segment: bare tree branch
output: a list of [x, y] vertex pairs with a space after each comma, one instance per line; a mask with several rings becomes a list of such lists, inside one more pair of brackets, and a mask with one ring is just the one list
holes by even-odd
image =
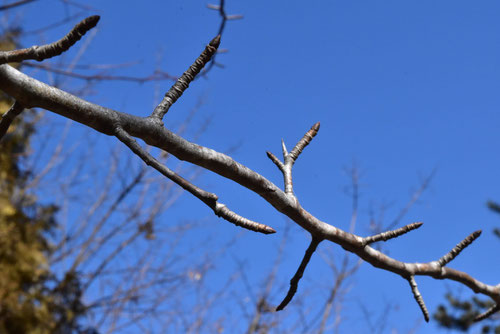
[[95, 15], [86, 18], [79, 23], [65, 36], [56, 42], [42, 46], [35, 46], [25, 49], [10, 51], [4, 51], [0, 52], [0, 64], [5, 64], [11, 62], [20, 62], [24, 60], [33, 59], [40, 61], [57, 56], [66, 51], [78, 41], [91, 29], [96, 26], [100, 18], [99, 16]]
[[[474, 291], [490, 297], [496, 304], [500, 304], [500, 285], [488, 285], [463, 272], [444, 266], [477, 236], [473, 235], [461, 243], [442, 259], [426, 263], [407, 263], [399, 261], [367, 245], [367, 239], [331, 225], [316, 218], [302, 207], [293, 192], [291, 178], [291, 166], [302, 150], [317, 132], [319, 123], [312, 127], [291, 153], [285, 153], [284, 170], [285, 192], [261, 175], [224, 154], [188, 141], [164, 127], [161, 120], [171, 104], [178, 98], [200, 68], [201, 60], [183, 80], [163, 101], [151, 117], [138, 117], [93, 104], [56, 88], [47, 85], [27, 76], [7, 65], [0, 65], [0, 88], [26, 108], [36, 107], [43, 108], [88, 126], [104, 134], [118, 137], [138, 156], [168, 177], [174, 180], [213, 209], [215, 213], [234, 223], [243, 223], [241, 216], [236, 218], [217, 201], [217, 197], [190, 184], [182, 182], [179, 176], [167, 171], [165, 167], [149, 157], [135, 141], [134, 137], [142, 139], [148, 144], [159, 148], [177, 157], [212, 171], [241, 185], [258, 194], [275, 208], [311, 234], [313, 239], [293, 280], [289, 294], [298, 283], [308, 261], [320, 240], [328, 240], [355, 254], [375, 267], [392, 272], [410, 281], [413, 293], [418, 302], [416, 286], [410, 279], [416, 275], [428, 276], [438, 279], [449, 279], [465, 285]], [[54, 55], [64, 49], [45, 46], [40, 50], [52, 50], [43, 52], [41, 57]], [[393, 231], [383, 235], [370, 239], [380, 240], [401, 233]], [[219, 41], [217, 37], [208, 48], [208, 52], [213, 52]], [[418, 225], [407, 225], [407, 232]], [[3, 57], [8, 61], [12, 61], [9, 57]], [[69, 48], [67, 40], [64, 47]], [[422, 309], [423, 303], [418, 303]]]
[[205, 49], [195, 61], [188, 69], [174, 84], [165, 95], [164, 99], [160, 103], [155, 109], [152, 114], [151, 117], [161, 121], [170, 108], [189, 86], [196, 76], [210, 60], [217, 50], [220, 44], [221, 35], [217, 35], [206, 47]]
[[276, 311], [283, 310], [293, 298], [297, 290], [299, 281], [302, 277], [305, 270], [311, 258], [317, 247], [322, 240], [317, 238], [313, 237], [309, 246], [306, 251], [299, 267], [297, 271], [290, 281], [290, 287], [287, 294], [281, 303], [276, 307]]

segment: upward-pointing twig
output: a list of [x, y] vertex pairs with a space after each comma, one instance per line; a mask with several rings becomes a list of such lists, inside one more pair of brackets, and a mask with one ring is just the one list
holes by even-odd
[[178, 99], [189, 86], [196, 76], [210, 60], [215, 53], [220, 44], [221, 35], [217, 35], [206, 47], [204, 51], [200, 55], [194, 62], [173, 85], [165, 95], [163, 99], [160, 103], [154, 110], [151, 117], [161, 120], [168, 111], [169, 109]]
[[453, 260], [456, 256], [458, 256], [460, 252], [468, 246], [481, 235], [482, 230], [476, 230], [478, 231], [473, 232], [453, 248], [450, 252], [446, 254], [437, 261], [440, 266], [442, 267]]
[[424, 316], [425, 321], [429, 323], [429, 314], [426, 306], [422, 296], [419, 291], [418, 288], [417, 284], [414, 278], [414, 276], [410, 276], [408, 279], [411, 289], [415, 299], [421, 310]]
[[95, 15], [86, 18], [80, 22], [65, 36], [56, 42], [41, 46], [33, 46], [29, 48], [17, 50], [0, 52], [0, 64], [3, 64], [11, 62], [20, 62], [24, 60], [31, 59], [39, 61], [57, 56], [68, 50], [72, 46], [84, 36], [88, 31], [96, 26], [100, 18], [99, 16]]
[[390, 239], [395, 238], [411, 231], [412, 230], [416, 229], [423, 225], [423, 223], [421, 222], [417, 222], [402, 227], [398, 229], [390, 231], [380, 233], [376, 235], [364, 238], [362, 242], [366, 245], [376, 242], [381, 241], [386, 241]]

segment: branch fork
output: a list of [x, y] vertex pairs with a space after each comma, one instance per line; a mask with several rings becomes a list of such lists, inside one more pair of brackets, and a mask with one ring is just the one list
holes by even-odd
[[302, 138], [295, 146], [289, 154], [283, 140], [282, 141], [282, 151], [284, 163], [279, 160], [275, 155], [268, 151], [266, 152], [268, 157], [280, 170], [283, 173], [285, 189], [285, 193], [290, 196], [295, 196], [293, 191], [292, 168], [295, 162], [305, 147], [309, 144], [319, 131], [320, 126], [320, 122], [318, 122], [311, 127], [311, 128]]

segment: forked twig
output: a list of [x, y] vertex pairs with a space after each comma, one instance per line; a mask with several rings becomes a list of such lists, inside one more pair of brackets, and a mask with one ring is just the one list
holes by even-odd
[[84, 36], [88, 31], [96, 26], [100, 18], [99, 16], [95, 15], [86, 18], [80, 22], [65, 36], [59, 40], [53, 43], [41, 46], [33, 46], [29, 48], [10, 51], [6, 51], [0, 52], [0, 64], [3, 64], [11, 62], [20, 62], [24, 60], [33, 59], [39, 61], [57, 56], [66, 51]]
[[271, 152], [267, 151], [267, 155], [272, 162], [278, 167], [283, 174], [285, 187], [285, 193], [288, 195], [294, 196], [293, 191], [292, 168], [295, 162], [305, 147], [309, 144], [319, 131], [320, 126], [320, 122], [318, 122], [311, 127], [295, 146], [289, 154], [283, 140], [282, 141], [282, 148], [284, 163], [283, 163], [274, 155]]

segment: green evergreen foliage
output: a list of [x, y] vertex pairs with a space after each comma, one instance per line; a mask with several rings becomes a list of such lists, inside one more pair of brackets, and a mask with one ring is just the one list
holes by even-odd
[[[462, 301], [447, 293], [446, 298], [448, 302], [449, 306], [440, 305], [437, 311], [434, 315], [434, 319], [436, 319], [441, 327], [455, 330], [463, 332], [467, 332], [474, 323], [474, 318], [488, 309], [493, 306], [493, 301], [489, 300], [484, 300], [474, 297], [470, 300]], [[500, 334], [500, 322], [498, 320], [486, 320], [486, 326], [482, 322], [481, 333], [489, 333]], [[500, 214], [500, 204], [490, 201], [487, 204], [488, 208], [494, 212]], [[495, 229], [494, 232], [500, 239], [500, 229]]]

